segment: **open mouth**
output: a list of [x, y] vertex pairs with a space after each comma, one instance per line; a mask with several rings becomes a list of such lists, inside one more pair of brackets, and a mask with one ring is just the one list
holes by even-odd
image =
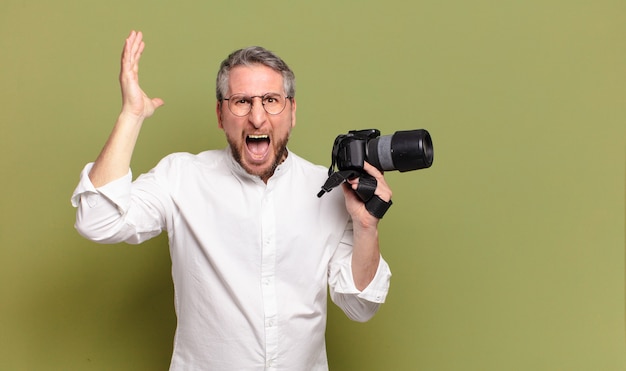
[[270, 139], [268, 135], [248, 135], [246, 138], [246, 146], [250, 154], [255, 158], [260, 159], [264, 157], [268, 152], [270, 144]]

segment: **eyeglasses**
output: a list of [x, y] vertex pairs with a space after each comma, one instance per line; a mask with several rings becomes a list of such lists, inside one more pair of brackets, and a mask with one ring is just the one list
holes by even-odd
[[242, 94], [237, 94], [233, 95], [229, 98], [224, 98], [223, 100], [228, 101], [229, 110], [236, 116], [242, 117], [248, 115], [252, 108], [254, 98], [261, 98], [261, 103], [264, 109], [268, 114], [277, 115], [281, 113], [286, 106], [287, 100], [293, 98], [289, 96], [286, 97], [276, 93], [268, 93], [261, 96], [246, 96]]

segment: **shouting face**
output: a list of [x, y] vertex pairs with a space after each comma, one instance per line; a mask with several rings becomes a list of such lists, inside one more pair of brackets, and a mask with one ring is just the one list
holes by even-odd
[[[224, 130], [234, 158], [249, 174], [258, 175], [265, 183], [273, 174], [275, 169], [287, 156], [286, 148], [290, 133], [296, 122], [296, 104], [295, 99], [286, 99], [283, 84], [283, 78], [280, 73], [266, 66], [259, 64], [247, 65], [242, 65], [232, 68], [229, 75], [228, 91], [226, 95], [227, 100], [217, 103], [216, 109], [219, 127]], [[268, 113], [264, 107], [264, 101], [269, 112], [274, 112], [270, 107], [277, 100], [284, 100], [285, 107], [280, 113], [274, 114]], [[234, 107], [251, 105], [249, 113], [243, 115]], [[233, 110], [228, 107], [230, 103]]]

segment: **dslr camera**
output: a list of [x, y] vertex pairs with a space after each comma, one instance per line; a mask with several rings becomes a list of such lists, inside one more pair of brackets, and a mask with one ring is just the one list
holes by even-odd
[[363, 167], [365, 160], [382, 172], [396, 170], [403, 172], [426, 168], [432, 165], [434, 152], [431, 138], [429, 132], [423, 129], [404, 131], [398, 131], [391, 135], [381, 136], [378, 129], [351, 130], [346, 134], [339, 135], [335, 140], [332, 152], [332, 161], [337, 167], [339, 171], [352, 170], [363, 172]]
[[364, 130], [353, 130], [336, 137], [332, 150], [332, 161], [328, 173], [329, 177], [318, 194], [318, 198], [347, 180], [359, 177], [359, 186], [356, 191], [357, 195], [366, 203], [366, 208], [374, 215], [380, 218], [391, 204], [390, 201], [381, 206], [384, 210], [373, 211], [369, 209], [379, 209], [375, 206], [367, 207], [373, 204], [380, 204], [379, 201], [368, 202], [374, 197], [374, 191], [376, 187], [376, 180], [364, 171], [364, 163], [368, 162], [382, 172], [396, 170], [403, 172], [427, 168], [432, 165], [434, 153], [432, 140], [428, 131], [424, 129], [397, 131], [391, 135], [381, 136], [378, 129], [366, 129]]

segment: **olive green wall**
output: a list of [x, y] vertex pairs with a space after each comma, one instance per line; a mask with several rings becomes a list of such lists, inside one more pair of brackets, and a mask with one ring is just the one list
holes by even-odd
[[0, 4], [0, 161], [2, 172], [0, 206], [0, 370], [156, 370], [168, 367], [175, 321], [166, 237], [162, 236], [141, 246], [100, 246], [80, 238], [73, 228], [74, 211], [68, 202], [83, 165], [96, 157], [119, 111], [118, 61], [124, 39], [131, 28], [144, 30], [147, 47], [141, 66], [142, 85], [149, 94], [162, 97], [167, 104], [144, 127], [132, 166], [135, 174], [149, 170], [165, 153], [223, 147], [224, 141], [214, 119], [214, 76], [220, 59], [235, 48], [258, 43], [278, 52], [294, 67], [298, 80], [298, 121], [290, 149], [320, 164], [328, 165], [333, 137], [352, 129], [376, 127], [386, 135], [402, 129], [428, 128], [436, 144], [433, 169], [387, 175], [394, 191], [394, 205], [380, 225], [383, 253], [394, 272], [389, 300], [369, 324], [350, 323], [335, 307], [329, 311], [328, 349], [332, 370], [626, 370], [624, 307], [626, 139], [626, 2], [621, 0], [441, 1], [275, 1], [271, 2], [4, 0]]

